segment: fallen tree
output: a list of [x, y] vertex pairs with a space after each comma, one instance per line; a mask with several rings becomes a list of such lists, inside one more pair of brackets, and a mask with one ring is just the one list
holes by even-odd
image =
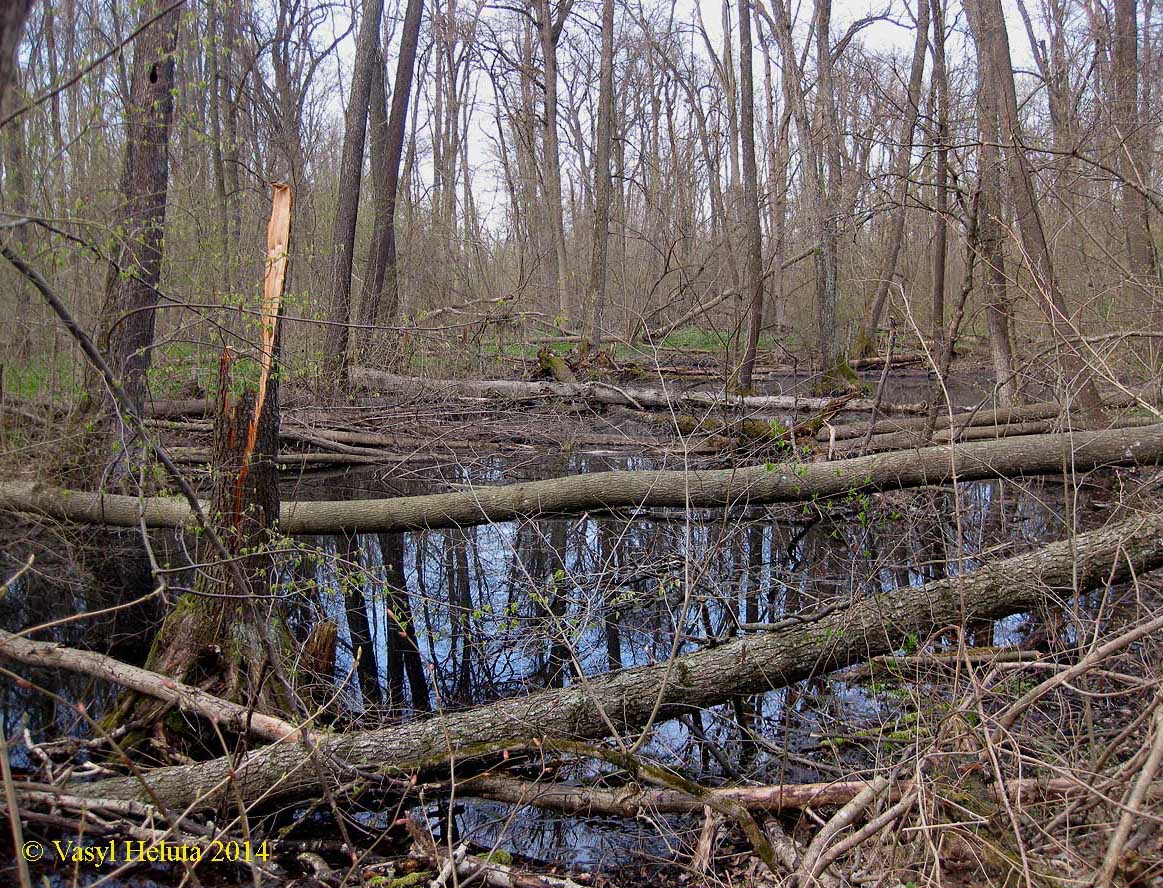
[[[952, 427], [954, 439], [969, 428], [982, 427], [1000, 428], [1033, 421], [1058, 419], [1068, 412], [1060, 402], [1041, 402], [1033, 404], [990, 410], [975, 410], [965, 413], [956, 413], [951, 416], [946, 412], [938, 413], [933, 422], [933, 431], [946, 430], [945, 441], [949, 438], [948, 430]], [[926, 418], [911, 418], [889, 417], [876, 422], [873, 427], [873, 435], [883, 435], [893, 433], [912, 433], [916, 440], [923, 440], [922, 434], [930, 421]], [[852, 423], [841, 425], [834, 425], [817, 432], [816, 439], [822, 442], [864, 437], [868, 430], [868, 423]], [[1114, 407], [1128, 406], [1134, 403], [1133, 398], [1111, 398], [1107, 406]], [[1073, 428], [1085, 428], [1082, 416], [1074, 416]]]
[[177, 809], [208, 807], [240, 800], [247, 803], [311, 797], [319, 792], [319, 765], [330, 770], [329, 779], [339, 782], [411, 775], [454, 757], [499, 753], [507, 744], [520, 745], [545, 737], [596, 739], [636, 730], [655, 717], [668, 718], [744, 695], [763, 692], [899, 649], [910, 634], [924, 637], [944, 627], [974, 619], [1001, 618], [1163, 566], [1163, 514], [1129, 519], [1032, 552], [1009, 558], [959, 577], [877, 594], [780, 630], [749, 636], [662, 663], [589, 678], [582, 684], [540, 692], [408, 724], [327, 737], [315, 745], [280, 743], [230, 758], [157, 769], [140, 778], [110, 778], [69, 788], [73, 794], [106, 799], [153, 800]]
[[[870, 785], [866, 780], [856, 780], [793, 784], [727, 786], [708, 789], [703, 796], [668, 788], [648, 788], [635, 783], [613, 788], [575, 785], [527, 780], [493, 773], [467, 778], [456, 786], [458, 795], [475, 797], [517, 805], [526, 805], [579, 816], [606, 815], [633, 817], [642, 809], [655, 813], [702, 813], [708, 798], [737, 804], [747, 809], [774, 812], [801, 810], [808, 807], [833, 807], [847, 804]], [[1017, 801], [1054, 795], [1065, 795], [1086, 787], [1077, 781], [1064, 778], [1051, 779], [1025, 778], [982, 787], [988, 796], [999, 800], [1006, 796]], [[902, 780], [886, 794], [894, 802], [915, 786], [913, 780]]]
[[200, 688], [179, 682], [167, 676], [125, 663], [92, 651], [71, 649], [53, 642], [36, 641], [0, 630], [0, 658], [39, 668], [61, 668], [106, 680], [218, 722], [231, 731], [250, 734], [263, 739], [276, 742], [302, 735], [296, 727], [285, 721], [218, 697]]
[[[471, 526], [529, 518], [629, 508], [662, 507], [745, 507], [833, 496], [1018, 475], [1089, 471], [1100, 466], [1154, 464], [1163, 461], [1163, 424], [1134, 429], [1037, 435], [873, 455], [831, 462], [767, 464], [747, 467], [699, 471], [622, 471], [595, 473], [448, 493], [386, 499], [282, 503], [280, 529], [286, 533], [386, 532]], [[136, 497], [69, 490], [30, 482], [0, 482], [0, 511], [32, 513], [60, 520], [127, 527], [181, 527], [191, 520], [190, 507], [185, 501], [167, 497]]]
[[[370, 389], [395, 392], [404, 391], [441, 396], [452, 394], [478, 398], [502, 398], [519, 401], [552, 398], [574, 401], [582, 400], [608, 406], [630, 406], [640, 409], [680, 409], [737, 408], [760, 411], [792, 411], [825, 409], [833, 402], [833, 398], [780, 395], [725, 395], [720, 392], [683, 391], [619, 386], [601, 382], [560, 382], [509, 380], [439, 380], [405, 376], [364, 368], [351, 368], [350, 375], [352, 382]], [[923, 414], [929, 409], [923, 404], [881, 405], [884, 412]], [[871, 411], [872, 400], [854, 399], [846, 402], [845, 409], [851, 411]]]

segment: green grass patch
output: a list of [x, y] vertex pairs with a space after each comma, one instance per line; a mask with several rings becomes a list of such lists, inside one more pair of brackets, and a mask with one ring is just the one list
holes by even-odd
[[62, 354], [57, 357], [55, 364], [51, 356], [38, 356], [19, 364], [5, 364], [3, 374], [4, 391], [11, 396], [28, 399], [46, 398], [51, 396], [71, 398], [79, 396], [83, 389], [83, 372], [72, 364], [70, 355]]

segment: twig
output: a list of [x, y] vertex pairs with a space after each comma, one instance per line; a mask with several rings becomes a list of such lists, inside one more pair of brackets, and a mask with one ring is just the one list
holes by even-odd
[[0, 719], [0, 774], [3, 780], [5, 797], [8, 810], [8, 818], [13, 841], [13, 857], [16, 863], [17, 871], [22, 888], [32, 888], [32, 882], [25, 851], [21, 820], [9, 759], [7, 741], [3, 728], [2, 719]]
[[824, 852], [831, 841], [838, 833], [853, 823], [862, 812], [888, 790], [890, 783], [889, 777], [878, 776], [832, 817], [811, 841], [796, 872], [800, 885], [808, 885], [821, 876], [826, 865], [823, 861]]
[[1101, 870], [1096, 881], [1097, 888], [1107, 888], [1112, 885], [1115, 872], [1120, 866], [1124, 846], [1153, 781], [1163, 762], [1163, 706], [1156, 710], [1153, 722], [1153, 730], [1154, 736], [1147, 759], [1142, 768], [1126, 802], [1117, 828], [1109, 843]]
[[[896, 325], [895, 318], [890, 318], [890, 329], [886, 352], [885, 363], [880, 376], [871, 411], [867, 430], [858, 451], [862, 452], [868, 447], [873, 435], [884, 393], [888, 376], [891, 369], [896, 336]], [[831, 455], [832, 447], [832, 438], [829, 442], [829, 455]]]

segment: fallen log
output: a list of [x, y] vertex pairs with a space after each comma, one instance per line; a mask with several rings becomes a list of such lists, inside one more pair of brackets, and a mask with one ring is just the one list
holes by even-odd
[[[457, 796], [469, 796], [516, 805], [525, 805], [577, 816], [605, 815], [635, 817], [641, 810], [656, 813], [701, 813], [708, 799], [731, 802], [753, 811], [780, 812], [845, 805], [869, 786], [864, 780], [823, 782], [819, 783], [719, 787], [708, 789], [704, 797], [667, 788], [646, 788], [635, 783], [616, 788], [569, 785], [553, 782], [539, 782], [488, 773], [464, 780], [456, 785]], [[1064, 795], [1087, 788], [1077, 781], [1063, 778], [1047, 779], [1025, 778], [982, 787], [992, 801], [1008, 797], [1014, 801]], [[905, 780], [891, 788], [887, 797], [895, 801], [914, 786], [913, 780]]]
[[[952, 422], [947, 412], [939, 413], [935, 420], [934, 431], [948, 430], [952, 424], [956, 434], [971, 427], [999, 427], [1033, 421], [1056, 419], [1063, 414], [1063, 405], [1058, 402], [1042, 402], [1021, 406], [984, 411], [954, 414]], [[874, 423], [873, 435], [910, 432], [920, 434], [926, 428], [927, 418], [887, 418]], [[817, 440], [824, 442], [864, 437], [868, 429], [867, 423], [851, 423], [820, 430], [817, 434]], [[1131, 399], [1115, 399], [1108, 403], [1110, 407], [1127, 406]]]
[[[686, 392], [616, 386], [600, 382], [562, 383], [543, 381], [499, 380], [440, 380], [403, 376], [365, 368], [351, 368], [350, 375], [352, 382], [373, 390], [414, 392], [436, 396], [458, 395], [480, 398], [503, 398], [516, 401], [555, 398], [572, 401], [582, 400], [598, 404], [670, 410], [678, 409], [739, 408], [758, 411], [792, 411], [825, 409], [833, 402], [831, 398], [784, 395], [725, 395], [719, 392]], [[922, 404], [893, 404], [882, 407], [885, 412], [924, 414], [928, 408]], [[873, 403], [865, 398], [846, 402], [845, 409], [851, 411], [870, 411]]]
[[553, 737], [595, 739], [635, 730], [655, 716], [669, 718], [746, 694], [761, 693], [900, 649], [911, 632], [923, 638], [940, 628], [974, 619], [1001, 618], [1163, 566], [1163, 514], [1132, 518], [953, 578], [877, 594], [781, 630], [750, 636], [678, 657], [674, 661], [592, 677], [583, 684], [544, 691], [412, 723], [325, 737], [318, 745], [319, 761], [311, 762], [313, 751], [287, 742], [203, 763], [154, 769], [142, 779], [126, 777], [104, 779], [67, 788], [73, 794], [110, 799], [146, 800], [152, 795], [169, 807], [181, 809], [309, 797], [319, 792], [318, 766], [333, 769], [333, 780], [356, 779], [348, 764], [357, 766], [361, 774], [409, 775], [456, 757], [498, 753], [508, 744], [528, 744], [531, 738]]
[[874, 435], [866, 443], [860, 439], [847, 439], [830, 445], [830, 454], [842, 456], [850, 454], [892, 451], [947, 444], [953, 436], [958, 443], [1051, 433], [1054, 428], [1054, 422], [1047, 420], [1006, 424], [1002, 426], [975, 426], [951, 430], [947, 428], [934, 433], [931, 441], [926, 441], [923, 430], [898, 432]]
[[[805, 463], [771, 463], [749, 467], [699, 471], [621, 471], [594, 473], [458, 492], [386, 499], [282, 503], [280, 528], [289, 534], [320, 534], [353, 531], [370, 533], [472, 526], [530, 518], [645, 507], [737, 508], [843, 495], [1028, 474], [1057, 474], [1068, 468], [1079, 473], [1104, 466], [1157, 464], [1163, 460], [1163, 423], [1142, 428], [1038, 435], [879, 454], [831, 462]], [[0, 482], [0, 511], [25, 512], [65, 521], [127, 527], [180, 527], [190, 521], [190, 507], [184, 500], [167, 497], [137, 497], [69, 490], [31, 482]]]
[[39, 668], [59, 668], [106, 680], [218, 722], [231, 731], [250, 734], [274, 742], [301, 737], [301, 731], [286, 721], [225, 700], [196, 687], [178, 682], [167, 676], [121, 662], [115, 659], [95, 652], [67, 648], [56, 643], [35, 641], [0, 630], [0, 658]]

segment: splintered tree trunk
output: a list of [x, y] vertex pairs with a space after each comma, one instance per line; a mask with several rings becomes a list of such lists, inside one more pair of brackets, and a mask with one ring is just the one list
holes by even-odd
[[288, 185], [274, 185], [274, 203], [268, 233], [267, 267], [262, 309], [261, 352], [258, 361], [257, 385], [247, 380], [232, 349], [224, 351], [220, 363], [215, 421], [213, 491], [209, 515], [230, 558], [224, 561], [221, 552], [203, 543], [199, 548], [200, 567], [193, 591], [182, 596], [161, 627], [146, 664], [148, 669], [203, 688], [232, 701], [246, 701], [265, 711], [289, 707], [291, 701], [274, 696], [285, 689], [276, 682], [263, 682], [264, 672], [280, 669], [287, 635], [280, 616], [260, 612], [260, 603], [268, 605], [273, 563], [267, 550], [280, 515], [277, 461], [279, 434], [278, 357], [281, 334], [278, 323], [289, 245], [291, 193]]
[[203, 544], [198, 559], [205, 565], [198, 574], [193, 593], [183, 596], [160, 630], [146, 668], [199, 686], [208, 681], [216, 694], [232, 700], [246, 699], [247, 681], [256, 689], [265, 646], [249, 620], [248, 603], [251, 596], [267, 596], [272, 562], [265, 552], [278, 517], [279, 504], [277, 458], [279, 415], [276, 378], [268, 383], [265, 404], [259, 406], [256, 391], [232, 392], [239, 384], [235, 354], [228, 349], [221, 357], [213, 452], [214, 478], [210, 515], [239, 570], [221, 564], [219, 554]]
[[[121, 182], [120, 245], [109, 267], [98, 331], [98, 345], [139, 412], [146, 398], [162, 263], [163, 239], [168, 187], [168, 146], [174, 106], [175, 51], [180, 15], [179, 6], [150, 24], [135, 40], [131, 94], [126, 110], [127, 127], [124, 169]], [[105, 403], [104, 388], [96, 374], [88, 385], [91, 405]], [[164, 0], [156, 0], [143, 7], [142, 17], [146, 20], [168, 5]]]

